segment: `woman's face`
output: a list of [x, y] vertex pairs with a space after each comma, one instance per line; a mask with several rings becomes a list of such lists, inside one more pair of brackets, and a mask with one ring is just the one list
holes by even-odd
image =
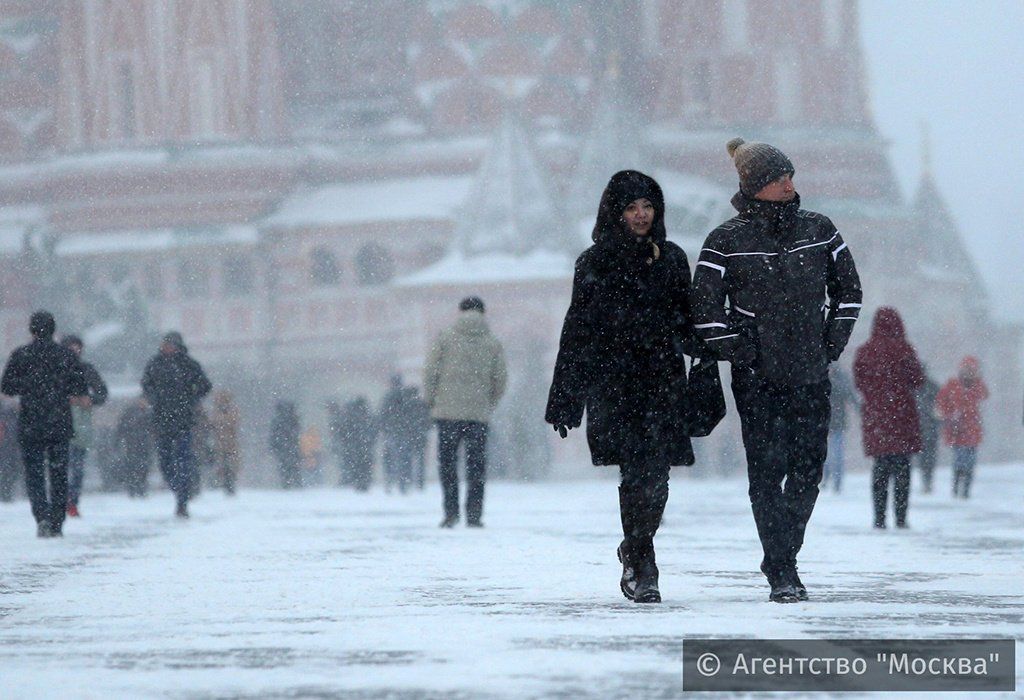
[[622, 216], [626, 229], [634, 235], [639, 236], [646, 236], [650, 231], [655, 213], [655, 209], [652, 203], [646, 198], [639, 198], [628, 204], [623, 211]]

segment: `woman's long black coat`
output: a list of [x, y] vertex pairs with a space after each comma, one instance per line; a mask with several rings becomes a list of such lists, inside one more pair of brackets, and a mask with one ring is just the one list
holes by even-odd
[[[545, 419], [552, 424], [578, 428], [586, 409], [588, 441], [594, 465], [611, 465], [641, 461], [674, 465], [693, 465], [694, 457], [686, 427], [684, 405], [686, 370], [684, 354], [694, 355], [700, 344], [693, 332], [689, 304], [690, 271], [685, 251], [664, 239], [663, 206], [656, 183], [652, 198], [657, 216], [649, 239], [639, 242], [621, 233], [617, 220], [622, 210], [607, 212], [604, 199], [595, 232], [596, 243], [584, 252], [576, 262], [571, 304], [564, 322]], [[655, 259], [652, 241], [661, 252]]]

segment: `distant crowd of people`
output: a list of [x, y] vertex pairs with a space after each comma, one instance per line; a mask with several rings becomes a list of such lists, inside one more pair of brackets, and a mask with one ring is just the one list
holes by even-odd
[[[337, 464], [339, 485], [366, 492], [373, 482], [375, 457], [380, 445], [384, 490], [402, 493], [425, 488], [428, 434], [435, 422], [439, 429], [439, 472], [444, 494], [444, 527], [450, 527], [459, 519], [457, 449], [464, 442], [467, 462], [467, 524], [480, 527], [486, 469], [487, 422], [505, 389], [506, 371], [501, 345], [486, 326], [483, 301], [473, 296], [462, 301], [458, 321], [440, 335], [425, 368], [425, 395], [395, 374], [378, 410], [373, 411], [367, 398], [361, 395], [342, 405], [330, 400], [326, 405], [329, 449]], [[66, 517], [79, 517], [87, 458], [98, 442], [92, 412], [108, 400], [109, 390], [97, 369], [83, 358], [84, 341], [73, 334], [55, 341], [56, 325], [53, 315], [42, 310], [32, 315], [29, 327], [33, 342], [14, 350], [4, 369], [0, 391], [21, 401], [0, 403], [0, 500], [12, 500], [18, 476], [23, 473], [39, 537], [60, 537]], [[231, 391], [215, 391], [209, 413], [202, 403], [213, 387], [201, 365], [189, 353], [181, 334], [173, 331], [164, 335], [158, 352], [146, 365], [140, 384], [142, 393], [123, 408], [104, 448], [104, 483], [124, 489], [132, 497], [146, 497], [154, 453], [166, 485], [175, 497], [175, 515], [188, 519], [188, 505], [205, 484], [234, 495], [241, 466], [241, 412]], [[281, 488], [290, 489], [323, 482], [325, 467], [323, 439], [316, 425], [302, 427], [296, 403], [282, 400], [275, 404], [266, 444], [277, 465]]]
[[839, 492], [842, 486], [849, 407], [860, 408], [863, 452], [874, 460], [871, 484], [874, 528], [886, 529], [888, 497], [891, 493], [896, 528], [906, 528], [911, 486], [911, 464], [916, 458], [922, 492], [931, 494], [941, 432], [954, 454], [952, 492], [956, 498], [969, 498], [979, 447], [983, 439], [981, 404], [988, 396], [988, 389], [982, 377], [978, 360], [971, 355], [962, 359], [958, 373], [941, 387], [930, 377], [909, 340], [898, 310], [884, 306], [876, 311], [870, 339], [857, 350], [853, 364], [853, 378], [838, 364], [831, 365], [831, 419], [822, 487]]

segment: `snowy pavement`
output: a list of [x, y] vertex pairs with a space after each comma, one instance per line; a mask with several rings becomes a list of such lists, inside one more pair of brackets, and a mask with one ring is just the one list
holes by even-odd
[[[955, 502], [947, 492], [949, 471], [937, 474], [939, 493], [912, 496], [909, 531], [872, 530], [866, 474], [850, 475], [844, 494], [823, 493], [812, 520], [800, 567], [812, 600], [792, 605], [769, 604], [744, 480], [700, 481], [675, 469], [666, 520], [657, 540], [664, 604], [639, 607], [621, 598], [614, 550], [619, 540], [616, 488], [612, 480], [530, 485], [490, 484], [483, 530], [440, 530], [439, 487], [404, 497], [321, 489], [302, 492], [244, 491], [233, 500], [208, 492], [193, 504], [191, 522], [175, 522], [166, 492], [141, 500], [86, 494], [82, 506], [85, 517], [68, 523], [63, 540], [36, 540], [27, 503], [0, 504], [0, 697], [143, 698], [490, 698], [668, 698], [681, 696], [681, 646], [684, 636], [790, 638], [1024, 637], [1024, 465], [980, 466], [972, 500]], [[1017, 687], [1024, 688], [1024, 645], [1017, 644]]]

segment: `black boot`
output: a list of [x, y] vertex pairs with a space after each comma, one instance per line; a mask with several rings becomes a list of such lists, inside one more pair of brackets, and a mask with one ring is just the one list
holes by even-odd
[[619, 561], [623, 567], [620, 583], [620, 588], [625, 598], [631, 601], [635, 601], [635, 591], [637, 583], [635, 571], [630, 561], [629, 553], [627, 547], [627, 541], [623, 540], [617, 549], [617, 556]]
[[798, 593], [787, 567], [779, 565], [763, 560], [760, 569], [766, 577], [771, 588], [769, 598], [770, 602], [785, 603], [790, 603], [799, 601]]
[[789, 567], [788, 571], [790, 582], [793, 586], [798, 600], [803, 601], [807, 601], [809, 598], [806, 588], [799, 577], [796, 563], [792, 562]]
[[661, 598], [658, 584], [659, 572], [653, 554], [638, 566], [637, 579], [634, 597], [634, 601], [638, 603], [661, 603]]

